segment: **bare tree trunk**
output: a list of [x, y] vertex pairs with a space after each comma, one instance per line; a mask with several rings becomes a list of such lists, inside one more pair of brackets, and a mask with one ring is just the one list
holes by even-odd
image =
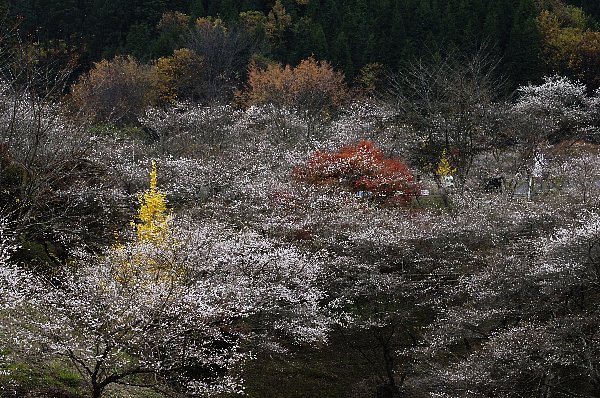
[[98, 385], [94, 385], [92, 389], [92, 398], [101, 398], [105, 387], [103, 386]]

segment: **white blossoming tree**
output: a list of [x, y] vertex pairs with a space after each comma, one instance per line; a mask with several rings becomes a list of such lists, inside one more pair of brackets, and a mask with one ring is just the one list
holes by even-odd
[[332, 320], [324, 304], [324, 291], [318, 286], [323, 270], [320, 254], [310, 255], [302, 254], [292, 247], [276, 243], [250, 230], [239, 230], [214, 222], [200, 222], [172, 216], [167, 210], [165, 196], [158, 190], [156, 168], [152, 168], [150, 189], [140, 196], [139, 219], [135, 225], [132, 239], [109, 248], [100, 256], [82, 255], [71, 264], [66, 264], [53, 281], [9, 265], [5, 260], [0, 265], [0, 309], [4, 344], [13, 356], [60, 356], [68, 358], [87, 382], [92, 398], [100, 397], [115, 384], [165, 389], [200, 395], [241, 392], [239, 367], [248, 356], [247, 343], [259, 335], [262, 343], [274, 336], [287, 336], [297, 342], [312, 342], [325, 340]]
[[[430, 370], [429, 377], [418, 381], [419, 388], [425, 386], [435, 397], [528, 396], [596, 396], [600, 385], [599, 361], [600, 345], [598, 301], [599, 285], [598, 271], [600, 219], [596, 211], [582, 210], [566, 225], [567, 213], [556, 209], [546, 209], [545, 214], [532, 214], [520, 222], [524, 228], [514, 240], [502, 246], [502, 250], [495, 254], [490, 253], [481, 267], [474, 272], [460, 276], [456, 285], [448, 289], [449, 300], [434, 323], [428, 327], [423, 357]], [[536, 212], [545, 212], [539, 207]]]

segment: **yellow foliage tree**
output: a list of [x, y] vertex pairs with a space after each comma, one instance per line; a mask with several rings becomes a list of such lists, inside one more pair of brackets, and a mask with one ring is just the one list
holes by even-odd
[[202, 59], [193, 51], [185, 48], [174, 51], [173, 55], [159, 58], [156, 62], [155, 67], [155, 95], [154, 102], [161, 105], [174, 103], [178, 99], [192, 99], [198, 90], [199, 81], [197, 77], [201, 73]]
[[190, 23], [190, 18], [189, 16], [178, 11], [173, 12], [171, 11], [166, 11], [162, 16], [158, 24], [157, 28], [163, 32], [171, 32], [177, 34], [183, 34], [187, 30]]
[[153, 160], [150, 175], [150, 188], [143, 193], [139, 195], [140, 205], [137, 218], [142, 221], [137, 223], [133, 221], [131, 223], [136, 233], [138, 241], [143, 243], [164, 244], [168, 241], [170, 226], [171, 216], [166, 207], [166, 195], [158, 190], [157, 185], [157, 169], [156, 164]]
[[457, 171], [457, 169], [452, 167], [449, 162], [446, 155], [446, 150], [444, 149], [440, 158], [440, 162], [438, 164], [436, 169], [436, 173], [440, 178], [447, 177], [453, 174]]
[[272, 43], [276, 46], [282, 45], [285, 32], [292, 26], [292, 17], [286, 13], [286, 10], [280, 0], [276, 0], [276, 1], [272, 9], [269, 13], [267, 19], [266, 28], [267, 34]]
[[119, 264], [116, 270], [115, 278], [119, 283], [126, 285], [133, 282], [140, 283], [151, 283], [174, 282], [180, 275], [176, 261], [171, 257], [176, 252], [172, 249], [178, 245], [173, 236], [171, 225], [172, 217], [167, 208], [166, 195], [157, 189], [157, 169], [156, 164], [153, 160], [150, 175], [150, 188], [139, 195], [140, 205], [137, 214], [137, 222], [132, 220], [131, 224], [137, 237], [133, 244], [125, 244], [117, 242], [110, 255], [115, 264]]
[[218, 29], [223, 31], [227, 31], [227, 28], [223, 20], [219, 17], [214, 18], [214, 17], [209, 16], [207, 17], [200, 17], [196, 19], [195, 24], [196, 29]]
[[380, 87], [383, 82], [384, 75], [385, 71], [384, 70], [385, 68], [383, 64], [377, 63], [369, 63], [360, 70], [359, 74], [355, 80], [359, 85], [365, 95], [373, 95]]
[[239, 18], [240, 22], [244, 29], [251, 33], [255, 35], [260, 34], [260, 32], [264, 32], [266, 35], [266, 27], [268, 19], [266, 15], [259, 11], [247, 11], [239, 13]]

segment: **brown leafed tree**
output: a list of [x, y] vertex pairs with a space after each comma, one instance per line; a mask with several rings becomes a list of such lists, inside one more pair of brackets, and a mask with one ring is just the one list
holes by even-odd
[[159, 104], [169, 104], [173, 103], [177, 100], [194, 100], [202, 95], [202, 81], [199, 77], [202, 71], [202, 59], [194, 51], [185, 48], [174, 51], [171, 56], [158, 58], [155, 67], [155, 91], [153, 94], [153, 100]]
[[349, 91], [344, 79], [343, 73], [335, 71], [328, 61], [317, 61], [312, 56], [307, 59], [303, 60], [295, 68], [288, 65], [284, 67], [278, 64], [272, 64], [263, 69], [254, 64], [250, 64], [247, 90], [239, 94], [239, 98], [245, 106], [268, 104], [272, 104], [278, 107], [288, 107], [301, 112], [305, 118], [309, 127], [308, 132], [309, 136], [319, 117], [328, 115], [342, 106], [349, 99]]
[[117, 57], [110, 61], [105, 60], [95, 63], [93, 68], [78, 81], [72, 88], [72, 96], [74, 107], [82, 112], [85, 118], [94, 122], [107, 122], [121, 124], [135, 123], [149, 103], [153, 78], [153, 67], [138, 63], [133, 57]]
[[227, 102], [231, 99], [235, 90], [239, 88], [249, 61], [254, 49], [255, 44], [252, 40], [250, 34], [240, 27], [227, 27], [220, 18], [199, 18], [193, 28], [185, 39], [185, 47], [197, 54], [202, 60], [202, 73], [196, 77], [198, 91], [195, 100], [202, 103]]

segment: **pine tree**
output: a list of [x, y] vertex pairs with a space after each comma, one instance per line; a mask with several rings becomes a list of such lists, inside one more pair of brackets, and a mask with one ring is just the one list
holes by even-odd
[[331, 48], [330, 56], [334, 64], [343, 70], [346, 77], [354, 76], [355, 70], [352, 60], [350, 47], [346, 35], [342, 30], [338, 35], [333, 42]]
[[194, 20], [200, 17], [206, 16], [204, 5], [204, 1], [202, 0], [192, 0], [190, 4], [189, 13], [191, 18]]
[[130, 55], [141, 61], [147, 61], [151, 59], [154, 54], [153, 41], [154, 36], [151, 28], [146, 22], [132, 25], [126, 38], [125, 48], [125, 52]]
[[325, 59], [328, 52], [327, 42], [323, 28], [320, 23], [315, 23], [309, 19], [303, 18], [298, 24], [296, 28], [297, 30], [297, 38], [298, 58], [302, 59], [310, 56], [314, 56], [318, 59]]
[[541, 35], [536, 24], [536, 10], [532, 0], [520, 0], [519, 5], [514, 15], [504, 59], [504, 64], [508, 77], [513, 85], [534, 81], [539, 78], [543, 70], [543, 65], [541, 60], [542, 42]]

